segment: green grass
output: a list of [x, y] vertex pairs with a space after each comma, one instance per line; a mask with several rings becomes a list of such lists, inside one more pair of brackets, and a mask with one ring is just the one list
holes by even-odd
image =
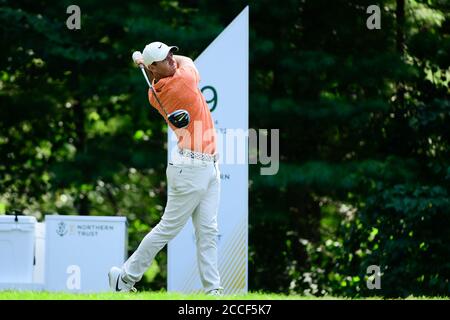
[[[111, 292], [91, 294], [83, 294], [39, 291], [0, 291], [0, 300], [314, 300], [318, 299], [323, 300], [348, 300], [351, 298], [339, 297], [317, 297], [294, 295], [288, 295], [265, 293], [251, 292], [245, 295], [226, 295], [222, 297], [213, 297], [202, 294], [191, 294], [169, 293], [165, 291], [153, 292], [123, 293], [115, 293]], [[419, 299], [423, 300], [427, 299], [444, 300], [448, 300], [450, 297], [409, 297], [405, 299], [412, 300]], [[375, 300], [384, 299], [381, 297], [373, 297], [365, 299]]]
[[315, 299], [312, 297], [307, 297], [296, 295], [292, 295], [288, 296], [279, 294], [273, 294], [251, 293], [244, 295], [227, 295], [217, 298], [219, 297], [208, 296], [204, 294], [186, 294], [167, 292], [166, 291], [152, 292], [124, 293], [115, 293], [111, 292], [90, 294], [83, 294], [59, 292], [31, 291], [4, 291], [0, 293], [0, 300], [56, 300], [218, 300], [216, 299], [225, 300], [280, 300], [291, 299], [295, 300], [302, 299]]

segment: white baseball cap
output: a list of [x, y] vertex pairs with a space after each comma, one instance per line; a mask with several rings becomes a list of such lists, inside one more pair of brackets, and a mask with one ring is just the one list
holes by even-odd
[[165, 44], [161, 42], [153, 42], [145, 46], [143, 53], [143, 59], [146, 66], [147, 66], [157, 61], [161, 61], [165, 59], [170, 51], [175, 50], [173, 51], [178, 51], [178, 47], [174, 46], [168, 46]]

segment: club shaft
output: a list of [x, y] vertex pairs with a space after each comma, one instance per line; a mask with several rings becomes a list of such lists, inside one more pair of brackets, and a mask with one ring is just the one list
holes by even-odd
[[166, 117], [168, 117], [168, 115], [165, 109], [157, 96], [156, 92], [151, 84], [146, 72], [143, 65], [138, 66], [140, 67], [146, 81], [149, 87], [152, 91], [154, 95], [154, 96], [164, 113], [165, 113]]
[[138, 67], [140, 67], [145, 79], [146, 79], [146, 81], [149, 87], [152, 88], [152, 86], [150, 82], [148, 77], [144, 68], [145, 67], [141, 65]]

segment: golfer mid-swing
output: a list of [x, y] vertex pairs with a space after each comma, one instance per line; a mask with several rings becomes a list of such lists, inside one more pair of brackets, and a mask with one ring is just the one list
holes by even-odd
[[[200, 79], [199, 72], [190, 58], [172, 54], [179, 49], [160, 42], [153, 42], [146, 46], [141, 57], [135, 60], [136, 64], [144, 66], [154, 90], [149, 90], [149, 103], [156, 108], [178, 137], [177, 152], [167, 167], [168, 196], [166, 208], [160, 222], [144, 238], [137, 249], [121, 267], [112, 267], [108, 275], [110, 287], [114, 291], [131, 291], [149, 267], [157, 253], [172, 239], [179, 233], [191, 217], [195, 229], [197, 257], [201, 281], [206, 293], [220, 295], [223, 290], [218, 270], [217, 241], [218, 232], [217, 219], [220, 189], [220, 175], [218, 167], [216, 151], [216, 137], [213, 122], [209, 108], [198, 86]], [[178, 126], [177, 119], [182, 124]], [[175, 119], [171, 118], [174, 113]]]

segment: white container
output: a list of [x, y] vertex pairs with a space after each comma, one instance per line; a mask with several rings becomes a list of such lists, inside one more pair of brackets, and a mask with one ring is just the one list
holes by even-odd
[[98, 292], [109, 291], [109, 286], [107, 276], [109, 269], [113, 266], [121, 266], [125, 260], [127, 252], [127, 228], [126, 217], [81, 216], [45, 215], [45, 222], [45, 288], [49, 291], [84, 292]]
[[35, 241], [35, 227], [37, 222], [35, 217], [27, 216], [17, 216], [17, 221], [15, 221], [15, 216], [0, 215], [0, 283], [31, 283], [33, 279], [34, 253]]
[[35, 255], [33, 277], [33, 283], [40, 284], [44, 284], [45, 280], [44, 276], [45, 274], [45, 223], [36, 223], [35, 236]]

